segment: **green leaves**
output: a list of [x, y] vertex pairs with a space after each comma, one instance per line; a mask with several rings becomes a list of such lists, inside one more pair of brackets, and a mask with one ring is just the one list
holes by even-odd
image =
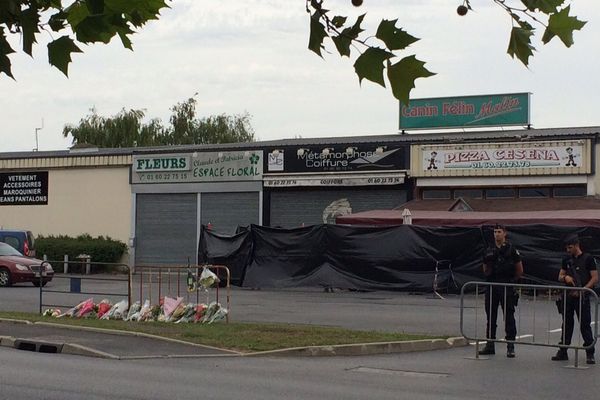
[[384, 47], [373, 45], [359, 38], [363, 30], [361, 26], [367, 14], [361, 14], [351, 26], [344, 26], [347, 21], [346, 17], [336, 16], [330, 20], [321, 8], [321, 3], [316, 4], [310, 3], [316, 10], [311, 16], [309, 48], [320, 56], [324, 46], [323, 42], [327, 36], [331, 38], [340, 56], [350, 57], [353, 42], [367, 48], [357, 58], [354, 64], [355, 72], [359, 79], [359, 85], [365, 79], [382, 86], [386, 87], [384, 72], [387, 66], [387, 76], [392, 88], [393, 96], [407, 104], [410, 91], [414, 86], [414, 82], [417, 78], [435, 75], [423, 67], [425, 63], [417, 60], [415, 56], [407, 57], [392, 65], [390, 60], [395, 57], [394, 51], [402, 50], [419, 40], [396, 26], [397, 20], [381, 20], [374, 38], [382, 43]]
[[39, 32], [38, 26], [39, 22], [39, 15], [36, 9], [32, 6], [21, 12], [21, 22], [23, 45], [23, 51], [31, 56], [32, 54], [32, 47], [35, 42], [36, 44], [35, 34]]
[[310, 32], [308, 48], [314, 52], [318, 55], [322, 57], [321, 50], [324, 49], [323, 42], [324, 38], [329, 36], [326, 32], [324, 25], [320, 21], [320, 16], [316, 13], [311, 17], [310, 28]]
[[401, 50], [407, 47], [411, 44], [419, 40], [401, 29], [395, 26], [397, 19], [389, 21], [387, 20], [382, 20], [376, 32], [376, 37], [384, 42], [389, 50]]
[[[364, 31], [361, 27], [365, 14], [363, 14], [357, 18], [357, 20], [353, 26], [345, 28], [341, 33], [336, 36], [333, 36], [332, 39], [340, 55], [349, 57], [351, 53], [350, 48], [352, 41], [357, 39], [360, 33]], [[334, 20], [337, 18], [342, 18], [340, 17], [335, 17]], [[340, 28], [337, 25], [336, 28]], [[345, 16], [344, 19], [345, 22]]]
[[548, 14], [556, 12], [557, 8], [561, 6], [566, 0], [521, 0], [524, 5], [526, 6], [529, 11], [534, 11], [538, 10], [543, 13]]
[[580, 21], [576, 17], [568, 15], [570, 11], [570, 5], [557, 13], [550, 15], [548, 25], [542, 38], [544, 44], [548, 43], [553, 37], [558, 36], [565, 45], [566, 47], [570, 47], [574, 43], [573, 38], [573, 30], [580, 30], [586, 23], [586, 21]]
[[383, 74], [384, 66], [384, 62], [394, 56], [394, 54], [379, 48], [369, 48], [360, 56], [359, 56], [354, 65], [355, 71], [359, 78], [359, 83], [361, 83], [363, 78], [379, 84], [385, 88], [385, 84]]
[[513, 58], [517, 57], [526, 67], [529, 61], [529, 57], [533, 55], [533, 50], [536, 50], [531, 44], [531, 36], [533, 35], [533, 31], [531, 30], [519, 27], [512, 27], [507, 53]]
[[416, 79], [429, 77], [435, 75], [424, 67], [425, 63], [417, 59], [415, 55], [412, 55], [404, 58], [395, 64], [392, 65], [388, 59], [387, 66], [387, 72], [394, 97], [401, 101], [403, 104], [408, 105], [410, 92], [415, 86], [414, 83]]
[[[112, 148], [123, 147], [170, 145], [251, 142], [255, 140], [250, 114], [231, 115], [225, 114], [213, 115], [200, 119], [196, 117], [196, 101], [193, 97], [175, 105], [171, 108], [172, 114], [169, 120], [169, 125], [164, 126], [160, 119], [152, 118], [148, 123], [144, 122], [145, 114], [143, 110], [123, 109], [115, 115], [109, 117], [99, 116], [94, 108], [90, 114], [81, 119], [78, 124], [67, 124], [63, 129], [63, 137], [71, 136], [73, 144], [93, 144], [99, 147], [108, 147]], [[260, 160], [253, 158], [257, 163]]]
[[68, 76], [68, 66], [71, 61], [71, 53], [78, 52], [82, 52], [75, 44], [73, 40], [67, 36], [63, 36], [48, 44], [48, 51], [49, 63], [57, 68], [67, 76]]
[[9, 57], [8, 59], [8, 54], [15, 53], [6, 39], [4, 31], [4, 27], [0, 26], [0, 73], [4, 73], [8, 76], [14, 79], [11, 69], [11, 63]]
[[[403, 58], [393, 65], [392, 60], [400, 52], [419, 40], [397, 25], [399, 19], [382, 19], [374, 35], [361, 35], [364, 31], [361, 26], [366, 14], [361, 15], [352, 26], [347, 25], [347, 18], [342, 16], [328, 17], [329, 10], [324, 9], [325, 0], [311, 0], [307, 2], [307, 11], [310, 15], [310, 31], [309, 48], [320, 56], [325, 48], [325, 38], [330, 37], [341, 57], [351, 57], [352, 48], [361, 53], [353, 64], [360, 83], [365, 79], [385, 87], [384, 72], [386, 68], [393, 95], [406, 104], [416, 79], [435, 75], [424, 67], [424, 62], [418, 60], [415, 55]], [[501, 0], [489, 0], [502, 8], [511, 18], [513, 26], [511, 30], [507, 52], [513, 58], [517, 59], [527, 66], [536, 49], [532, 43], [538, 25], [546, 26], [542, 39], [544, 45], [557, 35], [568, 48], [573, 44], [573, 31], [580, 29], [587, 23], [569, 15], [571, 0], [519, 0], [524, 6]], [[463, 5], [472, 11], [471, 0], [464, 0]]]
[[26, 54], [32, 55], [33, 45], [37, 43], [36, 36], [42, 29], [60, 33], [67, 30], [69, 35], [73, 33], [76, 40], [64, 35], [48, 45], [48, 57], [51, 64], [67, 75], [72, 52], [82, 52], [75, 42], [86, 43], [108, 43], [118, 34], [124, 47], [131, 49], [132, 45], [130, 38], [134, 27], [140, 27], [150, 20], [158, 19], [160, 10], [167, 7], [165, 0], [86, 0], [68, 1], [68, 7], [60, 0], [0, 0], [0, 72], [12, 77], [11, 64], [8, 54], [14, 53], [7, 40], [8, 35], [20, 35], [19, 39]]

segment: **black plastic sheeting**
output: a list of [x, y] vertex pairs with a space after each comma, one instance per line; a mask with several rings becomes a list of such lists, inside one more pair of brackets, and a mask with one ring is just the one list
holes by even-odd
[[[387, 227], [358, 227], [342, 225], [317, 225], [293, 229], [280, 229], [253, 225], [248, 229], [233, 236], [222, 236], [202, 228], [199, 246], [199, 263], [224, 264], [230, 268], [233, 285], [257, 288], [325, 287], [362, 290], [432, 291], [437, 270], [437, 290], [457, 292], [463, 284], [472, 280], [483, 280], [481, 265], [485, 248], [493, 243], [493, 227], [429, 227], [410, 225]], [[522, 255], [526, 281], [532, 283], [555, 283], [564, 256], [563, 238], [576, 232], [581, 238], [583, 250], [600, 255], [600, 228], [580, 228], [545, 225], [508, 226], [508, 238]]]

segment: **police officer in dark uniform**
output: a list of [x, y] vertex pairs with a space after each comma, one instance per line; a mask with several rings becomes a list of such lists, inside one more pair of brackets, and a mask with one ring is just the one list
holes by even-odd
[[[598, 275], [596, 263], [593, 256], [581, 250], [578, 235], [571, 235], [565, 239], [565, 246], [569, 257], [563, 260], [558, 280], [564, 282], [567, 286], [593, 288], [598, 281]], [[593, 335], [591, 327], [591, 315], [590, 298], [588, 294], [582, 291], [569, 291], [564, 293], [562, 301], [558, 306], [559, 312], [563, 314], [562, 339], [559, 344], [570, 345], [574, 327], [574, 313], [578, 316], [580, 324], [580, 331], [586, 347], [593, 343]], [[551, 358], [555, 361], [568, 360], [567, 348], [560, 348], [556, 355]], [[595, 364], [595, 349], [592, 347], [586, 350], [586, 364]], [[579, 314], [581, 306], [581, 315]]]
[[[523, 273], [523, 267], [520, 254], [506, 239], [507, 234], [505, 226], [497, 223], [494, 228], [494, 245], [486, 251], [483, 263], [483, 271], [488, 282], [503, 283], [515, 283], [520, 279]], [[502, 306], [505, 323], [506, 341], [512, 341], [516, 340], [516, 322], [514, 317], [517, 295], [513, 287], [489, 286], [485, 294], [485, 310], [487, 318], [486, 335], [487, 339], [496, 339], [498, 306]], [[488, 341], [479, 354], [484, 355], [495, 354], [494, 341]], [[511, 358], [515, 357], [514, 343], [507, 343], [507, 357]]]

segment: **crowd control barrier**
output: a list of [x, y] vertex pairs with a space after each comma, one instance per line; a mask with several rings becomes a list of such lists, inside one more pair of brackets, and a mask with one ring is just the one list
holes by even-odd
[[[203, 268], [207, 268], [216, 274], [224, 285], [226, 292], [226, 307], [229, 312], [226, 315], [226, 322], [229, 323], [231, 289], [230, 284], [231, 278], [229, 268], [223, 265], [218, 265], [207, 264], [203, 265], [179, 266], [143, 265], [135, 265], [136, 278], [139, 291], [139, 300], [142, 304], [147, 298], [152, 305], [153, 296], [157, 303], [164, 295], [187, 298], [187, 302], [191, 301], [191, 297], [195, 297], [196, 304], [200, 303], [202, 299], [200, 297], [202, 289], [199, 283], [201, 273]], [[190, 270], [196, 283], [191, 290], [187, 282], [188, 276]], [[220, 295], [220, 284], [217, 284], [215, 288], [216, 297], [215, 301], [219, 303]], [[209, 294], [208, 290], [204, 292], [206, 295], [206, 302], [208, 303]]]
[[[117, 263], [111, 263], [93, 262], [93, 266], [118, 268], [125, 270], [126, 275], [120, 274], [111, 277], [69, 273], [70, 274], [54, 274], [52, 281], [56, 283], [50, 287], [44, 287], [43, 280], [46, 275], [46, 266], [50, 263], [56, 265], [63, 263], [62, 259], [61, 261], [43, 261], [40, 265], [39, 272], [34, 269], [36, 276], [40, 278], [39, 290], [39, 311], [42, 315], [42, 307], [51, 307], [70, 308], [78, 304], [82, 301], [81, 295], [85, 295], [107, 297], [111, 296], [123, 298], [127, 298], [128, 304], [131, 304], [132, 294], [132, 279], [131, 270], [127, 264]], [[94, 285], [94, 290], [88, 290], [86, 284], [93, 281], [105, 283], [107, 285]], [[69, 261], [69, 264], [80, 265], [84, 267], [90, 263], [86, 261]], [[107, 290], [97, 288], [103, 286], [107, 287]], [[70, 299], [75, 299], [73, 303]]]
[[[472, 281], [462, 285], [460, 301], [460, 326], [461, 334], [468, 340], [475, 342], [475, 359], [479, 358], [479, 343], [485, 341], [560, 348], [575, 350], [574, 368], [579, 368], [579, 351], [595, 346], [598, 336], [598, 296], [593, 290], [586, 288], [562, 286], [483, 282]], [[487, 290], [493, 287], [500, 287], [505, 305], [509, 291], [515, 290], [519, 295], [518, 305], [515, 309], [515, 317], [517, 328], [517, 336], [515, 341], [508, 341], [504, 339], [494, 339], [486, 337], [486, 322], [484, 294], [480, 293], [483, 289]], [[566, 301], [562, 302], [562, 314], [559, 314], [559, 306], [558, 299], [563, 299], [578, 292], [579, 315], [580, 315], [584, 296], [589, 296], [593, 337], [593, 343], [587, 346], [583, 346], [580, 334], [580, 320], [576, 317], [577, 322], [574, 326], [572, 345], [567, 345], [558, 344], [559, 340], [564, 338], [564, 329], [552, 329], [558, 326], [562, 327], [566, 308]], [[470, 310], [469, 316], [473, 318], [474, 328], [467, 332], [466, 317], [466, 309]], [[465, 305], [465, 293], [474, 291], [474, 305]], [[504, 336], [504, 328], [500, 323], [497, 332], [497, 336]], [[505, 308], [500, 304], [498, 315]], [[484, 334], [480, 335], [480, 324], [483, 329]], [[551, 335], [560, 331], [562, 336]], [[579, 340], [575, 340], [575, 335], [579, 335]]]

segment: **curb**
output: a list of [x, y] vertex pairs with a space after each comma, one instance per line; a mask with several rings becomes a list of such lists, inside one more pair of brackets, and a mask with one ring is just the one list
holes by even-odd
[[328, 356], [355, 356], [368, 355], [391, 354], [439, 350], [443, 350], [457, 347], [468, 346], [468, 341], [462, 337], [456, 337], [445, 339], [428, 339], [411, 341], [389, 342], [371, 343], [340, 345], [326, 346], [312, 346], [282, 349], [276, 350], [244, 354], [243, 356], [315, 356], [319, 357]]
[[19, 342], [37, 343], [38, 345], [49, 344], [60, 346], [60, 353], [117, 360], [168, 358], [208, 358], [237, 356], [242, 357], [265, 357], [272, 356], [276, 357], [285, 356], [314, 357], [337, 356], [354, 356], [392, 354], [450, 349], [450, 348], [467, 346], [469, 342], [463, 337], [453, 337], [446, 339], [428, 339], [409, 341], [384, 342], [321, 346], [312, 346], [289, 348], [258, 352], [246, 353], [225, 349], [139, 332], [134, 332], [100, 328], [76, 326], [45, 322], [33, 322], [25, 320], [5, 319], [0, 318], [0, 321], [53, 327], [58, 328], [95, 332], [125, 336], [143, 337], [180, 344], [211, 349], [221, 351], [227, 354], [182, 355], [132, 356], [119, 356], [74, 343], [52, 343], [36, 340], [21, 339], [8, 336], [0, 336], [0, 346], [18, 348]]
[[140, 332], [125, 331], [112, 329], [99, 328], [70, 325], [61, 324], [45, 322], [34, 322], [33, 325], [47, 326], [51, 327], [95, 332], [116, 335], [127, 336], [142, 337], [191, 346], [204, 348], [221, 351], [233, 355], [242, 355], [242, 353], [232, 350], [219, 348], [212, 346], [199, 344], [181, 340]]

